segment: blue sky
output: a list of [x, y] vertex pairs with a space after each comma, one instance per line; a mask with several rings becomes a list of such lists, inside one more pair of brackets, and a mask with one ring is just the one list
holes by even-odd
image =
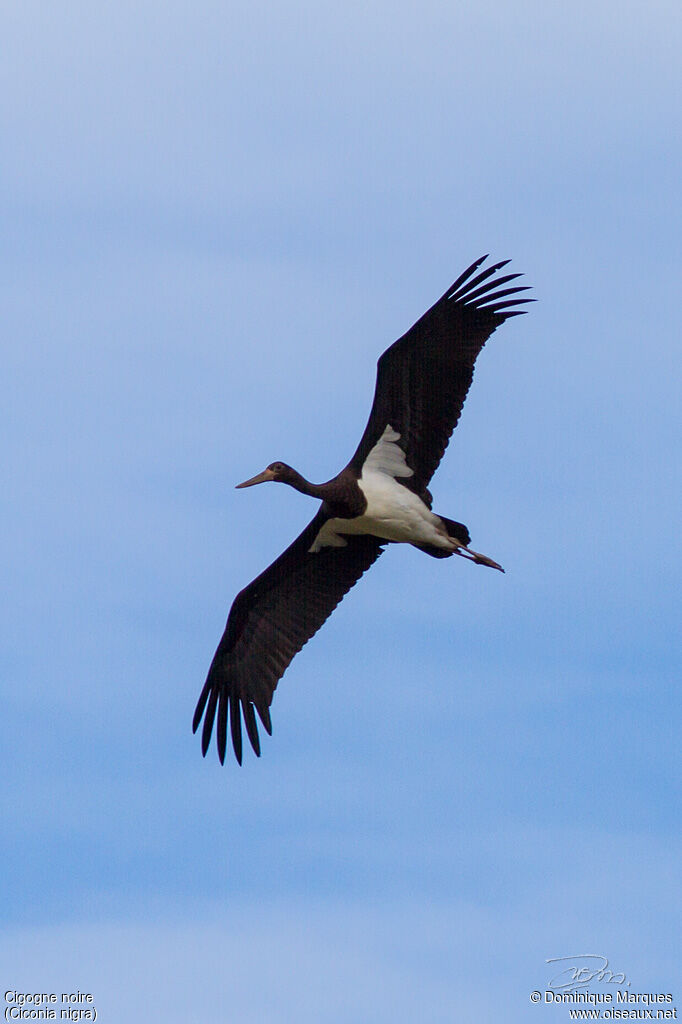
[[[593, 952], [627, 973], [634, 991], [682, 991], [675, 945], [679, 930], [679, 545], [680, 15], [678, 4], [357, 4], [75, 3], [50, 7], [27, 0], [0, 13], [2, 157], [0, 175], [4, 476], [1, 542], [7, 582], [0, 659], [4, 723], [1, 970], [4, 989], [93, 991], [101, 1020], [255, 1022], [547, 1021], [568, 1019], [566, 1008], [530, 1007], [528, 993], [549, 983], [548, 957]], [[371, 404], [376, 358], [484, 251], [524, 272], [540, 302], [495, 334], [479, 360], [473, 391], [433, 486], [436, 509], [469, 525], [475, 546], [503, 563], [506, 575], [391, 548], [294, 662], [278, 688], [262, 758], [220, 766], [213, 750], [204, 762], [190, 725], [193, 708], [233, 596], [299, 532], [315, 505], [287, 488], [232, 489], [274, 459], [286, 459], [314, 481], [330, 478], [353, 453]]]

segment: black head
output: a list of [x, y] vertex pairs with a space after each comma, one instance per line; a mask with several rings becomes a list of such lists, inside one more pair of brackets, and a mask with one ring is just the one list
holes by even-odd
[[252, 478], [236, 486], [239, 488], [243, 488], [270, 481], [281, 482], [292, 484], [296, 483], [300, 478], [299, 474], [288, 465], [279, 461], [270, 464], [264, 471]]

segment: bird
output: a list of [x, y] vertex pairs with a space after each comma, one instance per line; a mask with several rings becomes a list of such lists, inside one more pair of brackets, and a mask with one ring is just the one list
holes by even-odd
[[497, 274], [511, 261], [505, 260], [481, 269], [489, 255], [474, 261], [414, 325], [379, 357], [374, 398], [366, 428], [352, 458], [340, 473], [323, 484], [312, 484], [285, 462], [272, 462], [265, 470], [237, 485], [238, 490], [267, 482], [280, 482], [322, 502], [315, 516], [288, 548], [236, 596], [193, 715], [194, 734], [202, 723], [201, 752], [206, 757], [215, 724], [219, 762], [225, 764], [228, 718], [235, 757], [242, 764], [242, 719], [253, 751], [260, 757], [261, 752], [256, 713], [268, 734], [272, 733], [270, 710], [275, 689], [294, 656], [319, 629], [342, 599], [391, 543], [408, 543], [436, 559], [456, 555], [504, 573], [501, 564], [471, 548], [467, 526], [433, 512], [429, 485], [447, 447], [472, 382], [475, 361], [490, 335], [506, 320], [528, 310], [515, 308], [536, 300], [518, 296], [529, 287], [510, 283], [523, 275], [517, 273]]

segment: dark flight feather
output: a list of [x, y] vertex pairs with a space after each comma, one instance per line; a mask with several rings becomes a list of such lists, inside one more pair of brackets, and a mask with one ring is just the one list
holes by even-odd
[[208, 750], [218, 704], [217, 744], [220, 761], [225, 762], [228, 704], [231, 736], [237, 760], [241, 763], [242, 753], [241, 719], [243, 715], [248, 736], [255, 753], [261, 755], [254, 707], [269, 734], [271, 730], [269, 709], [277, 683], [294, 656], [322, 625], [345, 595], [383, 551], [381, 539], [369, 536], [349, 536], [347, 547], [325, 547], [312, 554], [309, 549], [329, 516], [321, 509], [292, 545], [236, 597], [229, 614], [225, 630], [213, 660], [194, 715], [193, 730], [197, 731], [203, 716], [202, 753]]
[[422, 497], [440, 462], [459, 417], [472, 380], [475, 361], [488, 338], [503, 321], [514, 314], [511, 307], [534, 300], [505, 298], [527, 289], [519, 286], [498, 291], [498, 286], [520, 276], [516, 274], [493, 278], [494, 274], [510, 262], [504, 260], [476, 274], [486, 256], [471, 265], [418, 321], [379, 358], [374, 400], [367, 426], [349, 467], [359, 474], [366, 458], [389, 424], [401, 436], [397, 443], [405, 453], [407, 464], [415, 474], [399, 481]]

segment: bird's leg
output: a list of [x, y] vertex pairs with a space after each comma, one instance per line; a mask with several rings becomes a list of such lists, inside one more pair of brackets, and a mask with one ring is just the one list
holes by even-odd
[[489, 567], [494, 568], [504, 573], [503, 567], [490, 558], [469, 548], [465, 545], [459, 545], [455, 551], [455, 553], [469, 560], [473, 561], [477, 564], [485, 565]]

